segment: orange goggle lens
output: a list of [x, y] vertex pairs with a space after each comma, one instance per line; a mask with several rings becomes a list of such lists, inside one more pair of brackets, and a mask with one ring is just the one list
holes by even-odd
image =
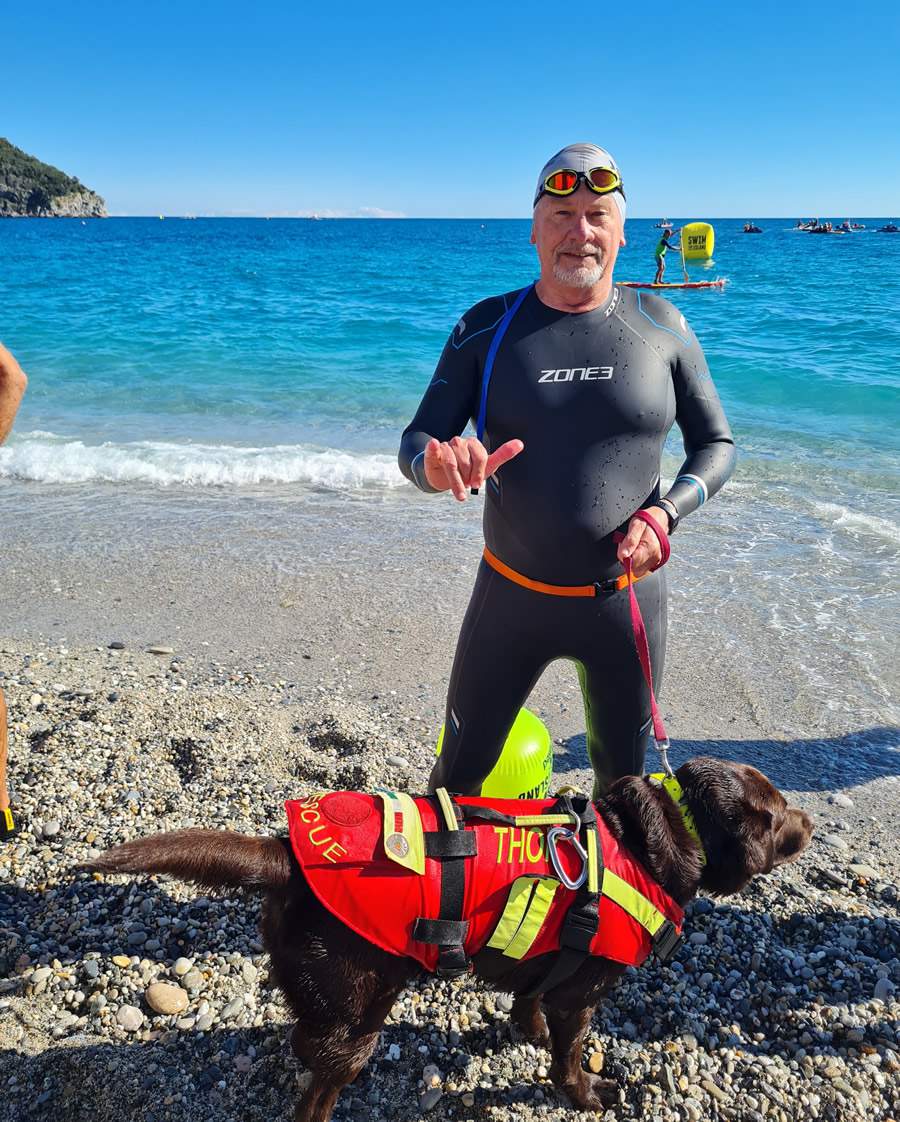
[[600, 167], [591, 169], [586, 173], [579, 172], [569, 169], [561, 169], [548, 176], [544, 182], [544, 190], [550, 193], [560, 195], [567, 195], [575, 192], [581, 180], [585, 181], [589, 188], [597, 193], [607, 193], [617, 189], [621, 190], [621, 180], [618, 174], [611, 169]]
[[577, 185], [579, 177], [574, 171], [562, 170], [550, 175], [545, 181], [545, 188], [551, 192], [568, 193], [574, 191]]

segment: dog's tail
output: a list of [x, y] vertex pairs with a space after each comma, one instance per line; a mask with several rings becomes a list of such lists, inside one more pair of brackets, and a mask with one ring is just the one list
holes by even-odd
[[79, 867], [86, 870], [110, 873], [165, 873], [210, 888], [272, 888], [287, 885], [293, 866], [286, 839], [248, 836], [233, 832], [202, 829], [186, 829], [137, 839], [115, 847]]

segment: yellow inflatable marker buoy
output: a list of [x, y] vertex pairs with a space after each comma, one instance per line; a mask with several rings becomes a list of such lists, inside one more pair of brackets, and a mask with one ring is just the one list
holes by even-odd
[[705, 222], [693, 222], [682, 226], [680, 234], [684, 260], [710, 260], [713, 255], [715, 239], [714, 230], [710, 224]]
[[[542, 798], [546, 796], [552, 778], [553, 754], [551, 737], [545, 725], [535, 714], [524, 708], [519, 712], [507, 738], [497, 764], [484, 781], [481, 793], [484, 797], [505, 798]], [[437, 755], [441, 754], [444, 732], [442, 725], [437, 743]]]

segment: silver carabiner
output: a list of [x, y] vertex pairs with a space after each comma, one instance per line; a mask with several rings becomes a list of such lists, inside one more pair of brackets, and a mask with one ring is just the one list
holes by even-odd
[[[551, 864], [558, 878], [565, 887], [571, 890], [579, 889], [587, 878], [588, 855], [578, 839], [577, 833], [563, 826], [554, 826], [547, 832], [547, 848]], [[560, 863], [557, 851], [557, 839], [568, 841], [572, 844], [582, 861], [581, 871], [577, 879], [570, 878]]]
[[668, 758], [668, 752], [671, 745], [668, 739], [656, 740], [656, 747], [661, 759], [664, 771], [667, 777], [673, 777], [674, 773], [670, 765]]

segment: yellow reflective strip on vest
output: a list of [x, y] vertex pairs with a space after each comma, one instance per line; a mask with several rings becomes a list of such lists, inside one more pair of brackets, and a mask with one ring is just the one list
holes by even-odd
[[487, 945], [501, 951], [506, 956], [518, 959], [524, 956], [537, 938], [560, 884], [555, 878], [523, 876], [517, 879], [513, 884], [503, 913]]
[[[425, 860], [424, 833], [418, 808], [410, 795], [379, 787], [376, 792], [383, 802], [383, 844], [386, 855], [389, 859], [419, 875], [425, 874]], [[395, 819], [398, 814], [402, 820], [397, 830]]]
[[521, 959], [528, 951], [538, 936], [541, 928], [550, 908], [556, 892], [561, 884], [553, 878], [540, 878], [536, 884], [531, 899], [521, 923], [513, 938], [503, 952], [504, 955], [516, 959]]
[[574, 827], [575, 823], [572, 815], [560, 814], [548, 814], [544, 815], [532, 815], [516, 816], [513, 823], [517, 826], [569, 825]]
[[459, 827], [452, 799], [448, 792], [445, 788], [438, 788], [435, 793], [448, 830], [458, 830]]
[[598, 858], [597, 845], [597, 833], [596, 829], [588, 829], [586, 832], [588, 863], [587, 887], [589, 892], [596, 894], [599, 890]]
[[604, 872], [602, 888], [602, 894], [611, 899], [621, 907], [653, 936], [667, 919], [651, 902], [626, 881], [607, 868]]
[[505, 952], [523, 920], [537, 877], [519, 877], [511, 886], [507, 902], [487, 946]]

